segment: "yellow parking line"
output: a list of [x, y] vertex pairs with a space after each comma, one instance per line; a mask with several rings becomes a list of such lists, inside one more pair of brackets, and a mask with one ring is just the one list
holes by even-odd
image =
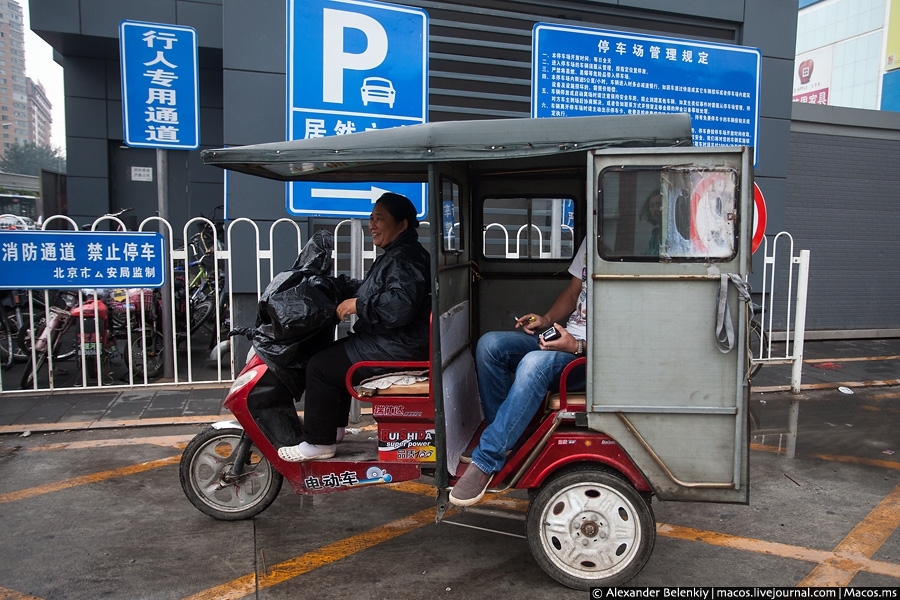
[[659, 523], [656, 530], [659, 535], [676, 539], [706, 543], [711, 545], [775, 556], [800, 560], [810, 562], [822, 562], [830, 558], [831, 553], [827, 551], [816, 550], [793, 545], [767, 541], [711, 531], [702, 530], [683, 526]]
[[4, 588], [0, 587], [0, 600], [42, 600], [38, 597], [18, 592]]
[[82, 441], [66, 442], [44, 444], [28, 448], [29, 451], [42, 451], [88, 449], [143, 445], [152, 445], [182, 449], [195, 436], [191, 435], [181, 435], [177, 436], [157, 436], [138, 438], [107, 439]]
[[875, 362], [900, 360], [900, 355], [886, 355], [884, 356], [852, 357], [831, 358], [813, 359], [804, 359], [802, 363], [813, 365], [823, 363], [836, 363], [859, 362]]
[[3, 494], [0, 494], [0, 504], [25, 499], [82, 485], [130, 475], [177, 463], [180, 461], [181, 456], [177, 455], [168, 458], [137, 464], [83, 476], [67, 479], [52, 483]]
[[[657, 533], [665, 537], [710, 544], [716, 546], [814, 563], [818, 563], [816, 569], [829, 564], [841, 564], [845, 567], [854, 567], [853, 575], [860, 570], [900, 579], [900, 565], [878, 561], [858, 555], [852, 557], [835, 551], [826, 551], [744, 537], [674, 525], [659, 523], [657, 527]], [[829, 585], [829, 584], [804, 581], [799, 583], [797, 587]]]
[[431, 507], [404, 518], [396, 520], [376, 528], [331, 544], [274, 565], [258, 577], [255, 573], [238, 578], [232, 581], [187, 597], [185, 600], [236, 600], [296, 577], [434, 522], [436, 509]]
[[[818, 453], [814, 453], [807, 456], [822, 460], [858, 464], [891, 469], [900, 469], [900, 462], [894, 461], [843, 455], [834, 455]], [[763, 444], [751, 443], [749, 448], [753, 451], [757, 451], [775, 453], [785, 453], [785, 448], [780, 448]]]
[[808, 456], [824, 460], [873, 466], [891, 469], [900, 469], [900, 462], [876, 459], [858, 457], [843, 455], [833, 455], [816, 453]]
[[[837, 546], [833, 552], [833, 557], [823, 564], [819, 564], [798, 586], [802, 587], [847, 586], [862, 567], [861, 558], [868, 559], [878, 550], [900, 525], [900, 486], [898, 486], [879, 503]], [[895, 577], [900, 577], [900, 565], [897, 565]]]
[[[885, 412], [893, 414], [900, 414], [900, 409], [891, 407], [882, 407], [870, 405], [862, 405], [858, 407], [863, 410], [866, 410], [874, 412]], [[882, 399], [880, 398], [872, 398], [875, 399]], [[900, 395], [897, 396], [900, 397]]]
[[[900, 525], [900, 486], [889, 495], [833, 551], [819, 550], [681, 526], [662, 523], [657, 523], [657, 533], [661, 536], [779, 557], [799, 560], [818, 564], [814, 571], [830, 566], [848, 581], [833, 585], [847, 585], [857, 571], [862, 571], [900, 579], [900, 564], [872, 560], [871, 557]], [[487, 496], [479, 505], [522, 511], [527, 510], [528, 501], [511, 498], [503, 498], [501, 494]], [[399, 492], [435, 496], [435, 487], [413, 482], [388, 485]], [[830, 584], [818, 582], [802, 583], [798, 586], [819, 586]], [[823, 456], [827, 460], [851, 459], [853, 457]], [[887, 466], [899, 466], [890, 462]]]

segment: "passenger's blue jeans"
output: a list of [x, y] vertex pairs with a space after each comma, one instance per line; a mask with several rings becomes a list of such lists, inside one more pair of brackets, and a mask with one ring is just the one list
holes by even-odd
[[[478, 446], [473, 453], [472, 462], [486, 473], [497, 473], [506, 462], [506, 454], [516, 443], [540, 407], [543, 399], [551, 386], [558, 385], [559, 377], [565, 366], [576, 358], [573, 354], [540, 349], [537, 336], [520, 331], [499, 331], [487, 333], [479, 340], [476, 350], [476, 367], [478, 386], [487, 427], [483, 432]], [[570, 377], [569, 390], [584, 383], [583, 375], [577, 377], [578, 381]]]

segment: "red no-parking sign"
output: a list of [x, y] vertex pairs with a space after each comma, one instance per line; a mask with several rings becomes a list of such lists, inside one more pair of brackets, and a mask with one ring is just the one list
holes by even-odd
[[766, 223], [767, 217], [765, 199], [758, 185], [754, 182], [754, 209], [753, 232], [751, 249], [754, 254], [761, 243], [765, 233]]

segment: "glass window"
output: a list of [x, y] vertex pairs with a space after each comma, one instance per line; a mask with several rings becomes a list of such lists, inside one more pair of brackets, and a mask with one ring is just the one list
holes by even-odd
[[571, 259], [574, 255], [574, 200], [569, 198], [528, 197], [488, 198], [483, 203], [483, 220], [484, 226], [482, 248], [485, 258], [516, 259]]
[[463, 252], [463, 233], [460, 215], [460, 188], [457, 183], [446, 177], [442, 177], [441, 190], [442, 222], [443, 242], [442, 247], [444, 253]]
[[728, 260], [734, 256], [737, 248], [736, 237], [738, 178], [734, 169], [700, 167], [651, 169], [606, 169], [600, 176], [600, 254], [604, 260], [665, 261], [698, 260]]

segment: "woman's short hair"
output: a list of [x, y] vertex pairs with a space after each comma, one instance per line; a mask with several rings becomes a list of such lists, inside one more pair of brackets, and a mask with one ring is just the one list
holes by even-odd
[[406, 196], [391, 192], [387, 192], [378, 198], [375, 204], [382, 204], [397, 222], [407, 221], [407, 227], [413, 229], [418, 228], [417, 211], [412, 202]]

